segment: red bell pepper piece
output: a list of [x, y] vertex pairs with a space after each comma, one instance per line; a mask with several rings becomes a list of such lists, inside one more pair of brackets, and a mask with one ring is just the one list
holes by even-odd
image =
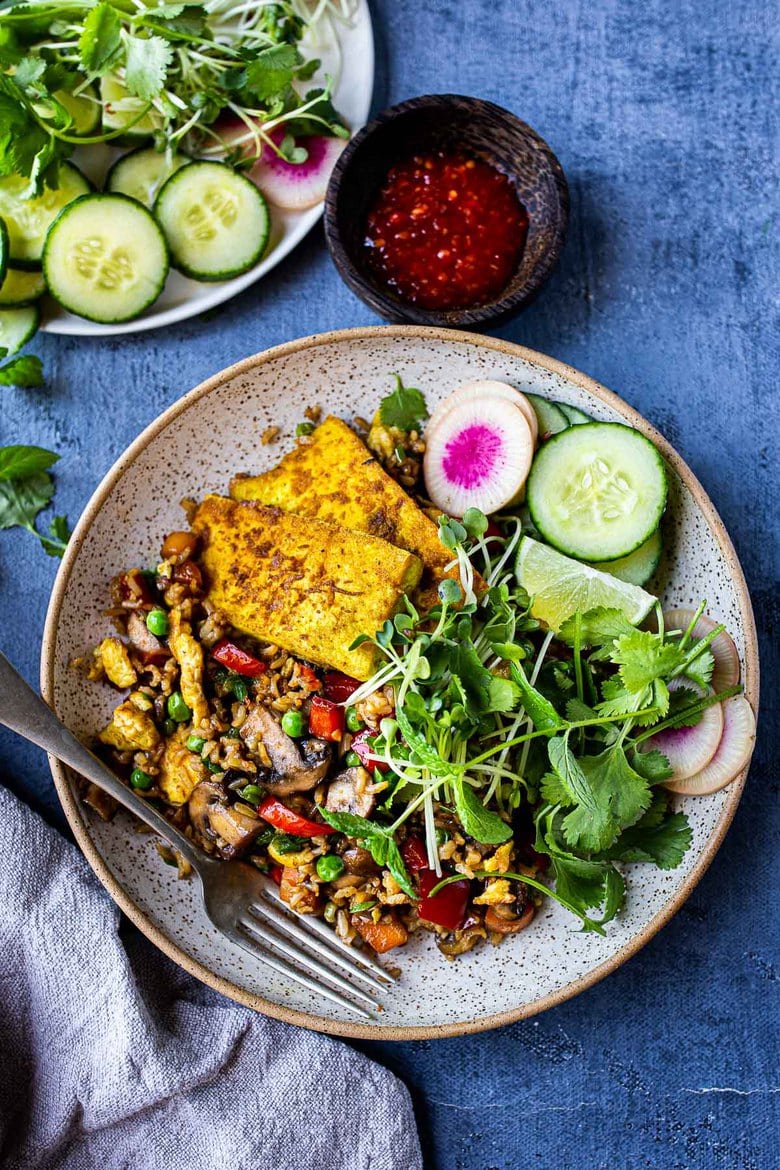
[[278, 887], [281, 883], [283, 875], [283, 867], [274, 864], [269, 871], [269, 875]]
[[359, 681], [339, 671], [327, 671], [323, 678], [323, 692], [326, 698], [337, 703], [346, 703], [354, 692], [361, 685]]
[[316, 836], [333, 834], [335, 830], [329, 825], [315, 822], [304, 817], [290, 809], [275, 797], [267, 796], [257, 808], [258, 815], [279, 830], [288, 834], [305, 838], [312, 838]]
[[345, 710], [339, 704], [321, 696], [314, 696], [311, 701], [309, 720], [309, 731], [311, 735], [331, 741], [336, 741], [340, 740], [345, 730]]
[[223, 666], [240, 675], [252, 678], [258, 677], [267, 671], [267, 664], [246, 651], [229, 639], [223, 637], [212, 649], [211, 653], [213, 658]]
[[373, 749], [369, 741], [376, 737], [376, 733], [367, 729], [352, 737], [351, 748], [360, 758], [362, 766], [370, 772], [378, 771], [383, 772], [389, 771], [389, 765], [382, 761], [370, 759]]
[[420, 838], [416, 837], [410, 837], [405, 840], [401, 848], [401, 852], [405, 863], [408, 869], [413, 873], [417, 873], [424, 869], [428, 869], [428, 859], [426, 846]]
[[417, 910], [419, 918], [443, 927], [448, 930], [458, 930], [465, 919], [470, 890], [470, 882], [466, 879], [455, 882], [445, 887], [432, 897], [428, 895], [441, 879], [431, 869], [421, 869], [418, 874], [420, 900]]
[[309, 690], [318, 690], [322, 688], [322, 683], [314, 670], [304, 663], [300, 663], [300, 673], [305, 683]]

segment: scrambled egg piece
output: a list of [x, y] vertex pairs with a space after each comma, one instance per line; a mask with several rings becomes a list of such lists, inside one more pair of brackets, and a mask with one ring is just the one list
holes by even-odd
[[195, 787], [207, 774], [200, 756], [186, 748], [186, 740], [189, 734], [189, 728], [179, 727], [174, 735], [166, 741], [165, 749], [160, 762], [160, 771], [157, 783], [168, 801], [175, 806], [186, 803]]
[[160, 735], [155, 724], [148, 714], [140, 710], [130, 701], [126, 701], [117, 707], [113, 713], [111, 721], [98, 737], [103, 743], [123, 751], [148, 751], [156, 747], [160, 739]]
[[276, 508], [209, 495], [199, 507], [191, 527], [203, 540], [202, 563], [206, 571], [209, 600], [236, 628], [318, 664], [329, 665], [363, 681], [370, 677], [376, 665], [376, 647], [368, 642], [350, 651], [356, 636], [374, 632], [397, 611], [403, 594], [411, 592], [420, 580], [421, 560], [377, 537], [293, 515]]
[[192, 722], [195, 727], [209, 718], [208, 704], [203, 691], [202, 683], [204, 663], [202, 647], [192, 635], [190, 623], [182, 620], [179, 610], [175, 607], [170, 611], [168, 644], [172, 654], [180, 668], [180, 688], [183, 699], [192, 712]]
[[[437, 524], [425, 515], [400, 484], [388, 475], [363, 442], [342, 419], [330, 415], [313, 433], [309, 440], [284, 456], [280, 464], [266, 473], [252, 477], [236, 477], [230, 485], [233, 499], [252, 500], [309, 518], [321, 520], [380, 537], [398, 548], [409, 550], [419, 557], [423, 565], [419, 601], [425, 608], [437, 602], [436, 587], [445, 575], [458, 579], [457, 567], [444, 571], [453, 555], [439, 542]], [[475, 589], [480, 592], [481, 580], [476, 574]]]
[[127, 647], [116, 637], [107, 637], [100, 644], [97, 652], [108, 680], [120, 689], [126, 689], [133, 686], [137, 680], [137, 674], [131, 663]]
[[[513, 902], [514, 898], [509, 881], [505, 879], [491, 879], [487, 884], [484, 892], [473, 899], [476, 904], [489, 905], [507, 904]], [[482, 867], [486, 872], [493, 873], [505, 872], [509, 869], [513, 842], [510, 840], [498, 848], [493, 855], [483, 862]]]

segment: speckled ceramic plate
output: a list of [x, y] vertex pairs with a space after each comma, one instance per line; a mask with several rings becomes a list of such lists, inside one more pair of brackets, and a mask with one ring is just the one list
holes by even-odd
[[[53, 333], [86, 336], [103, 336], [144, 331], [179, 322], [218, 306], [253, 284], [285, 258], [322, 216], [324, 203], [298, 212], [271, 207], [271, 234], [265, 254], [257, 264], [247, 272], [228, 281], [204, 283], [192, 280], [172, 269], [159, 297], [147, 311], [134, 320], [117, 324], [99, 324], [71, 314], [47, 296], [44, 301], [42, 330]], [[310, 34], [307, 43], [311, 55], [321, 61], [320, 68], [306, 87], [322, 85], [328, 75], [334, 79], [333, 92], [334, 103], [353, 131], [361, 127], [368, 118], [374, 83], [374, 50], [371, 17], [367, 0], [357, 0], [349, 24], [326, 15]], [[100, 190], [109, 167], [123, 152], [103, 145], [78, 148], [73, 160]]]
[[[252, 357], [210, 379], [169, 408], [131, 446], [100, 484], [77, 526], [56, 581], [46, 624], [41, 689], [66, 724], [87, 739], [106, 722], [116, 698], [108, 686], [84, 682], [69, 666], [71, 659], [88, 651], [110, 626], [104, 614], [109, 579], [128, 565], [151, 563], [163, 533], [181, 525], [180, 498], [224, 490], [234, 472], [266, 469], [290, 446], [304, 407], [317, 404], [344, 417], [371, 415], [394, 370], [408, 383], [422, 388], [433, 405], [459, 384], [475, 378], [498, 378], [583, 409], [599, 419], [626, 421], [654, 440], [669, 464], [671, 487], [665, 558], [655, 585], [668, 605], [691, 606], [706, 596], [711, 612], [726, 623], [739, 648], [748, 700], [758, 708], [758, 666], [754, 621], [742, 571], [722, 522], [695, 477], [665, 440], [620, 399], [585, 376], [552, 359], [500, 340], [443, 330], [399, 326], [349, 330], [298, 340]], [[741, 796], [745, 775], [714, 796], [681, 800], [693, 826], [693, 844], [680, 868], [666, 873], [649, 866], [631, 866], [627, 907], [605, 938], [578, 933], [571, 917], [549, 900], [528, 930], [497, 948], [486, 946], [450, 964], [422, 931], [395, 959], [404, 972], [375, 1024], [357, 1024], [342, 1011], [281, 980], [218, 934], [201, 911], [194, 888], [163, 863], [148, 836], [137, 835], [124, 812], [106, 825], [78, 803], [67, 771], [52, 760], [55, 783], [72, 829], [94, 870], [122, 909], [161, 949], [202, 980], [246, 1005], [303, 1026], [345, 1035], [396, 1038], [426, 1038], [486, 1029], [536, 1013], [587, 988], [634, 954], [679, 908], [715, 855]], [[279, 444], [262, 448], [258, 436], [271, 423], [283, 427]]]

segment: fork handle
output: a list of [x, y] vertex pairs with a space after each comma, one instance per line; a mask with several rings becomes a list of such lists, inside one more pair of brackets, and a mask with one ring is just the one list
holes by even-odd
[[107, 793], [144, 822], [184, 856], [195, 868], [202, 868], [209, 860], [187, 837], [167, 821], [161, 814], [126, 785], [73, 735], [0, 652], [0, 723], [28, 740], [73, 769]]

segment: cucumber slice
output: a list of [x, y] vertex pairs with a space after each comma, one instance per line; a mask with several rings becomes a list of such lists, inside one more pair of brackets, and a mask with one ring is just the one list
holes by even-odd
[[102, 129], [107, 132], [123, 131], [123, 137], [126, 142], [140, 142], [153, 136], [156, 131], [162, 128], [163, 122], [162, 115], [152, 107], [139, 121], [134, 121], [149, 103], [131, 94], [115, 75], [109, 73], [100, 79], [100, 97], [102, 104]]
[[584, 412], [576, 408], [563, 403], [557, 402], [555, 404], [565, 417], [570, 425], [581, 425], [593, 422], [594, 420]]
[[78, 197], [87, 194], [91, 189], [89, 182], [77, 168], [68, 162], [60, 163], [59, 174], [59, 186], [55, 188], [45, 187], [40, 197], [24, 198], [30, 181], [18, 175], [12, 175], [0, 178], [0, 215], [5, 220], [8, 230], [10, 245], [10, 261], [13, 266], [26, 269], [39, 269], [47, 231], [57, 216], [64, 207]]
[[201, 281], [223, 280], [245, 272], [257, 263], [265, 250], [270, 230], [270, 218], [266, 202], [254, 184], [225, 164], [217, 162], [196, 162], [180, 170], [166, 182], [156, 200], [154, 211], [168, 241], [174, 266], [186, 275]]
[[597, 563], [598, 569], [630, 584], [642, 586], [654, 575], [659, 565], [663, 549], [660, 530], [656, 529], [646, 541], [626, 557], [611, 561]]
[[187, 155], [177, 154], [171, 157], [152, 148], [140, 148], [123, 156], [112, 166], [106, 178], [106, 191], [124, 194], [136, 200], [151, 210], [160, 190], [170, 176], [192, 161]]
[[10, 357], [18, 353], [37, 331], [40, 319], [40, 312], [37, 304], [25, 307], [4, 309], [0, 311], [0, 347], [4, 348], [7, 352], [5, 356]]
[[8, 267], [5, 277], [0, 286], [0, 307], [18, 307], [31, 304], [40, 298], [46, 291], [45, 281], [41, 271], [26, 271]]
[[157, 298], [166, 280], [169, 264], [165, 241], [158, 225], [150, 213], [134, 200], [119, 194], [85, 196], [75, 201], [60, 214], [47, 236], [43, 260], [43, 271], [50, 294], [66, 309], [80, 316], [102, 323], [123, 322], [137, 317]]
[[527, 499], [534, 525], [548, 543], [568, 556], [590, 562], [610, 561], [627, 556], [647, 540], [658, 525], [666, 503], [667, 481], [663, 460], [654, 445], [630, 427], [614, 423], [590, 423], [572, 427], [550, 438], [538, 451], [528, 480]]
[[556, 434], [565, 430], [569, 425], [569, 421], [558, 404], [534, 394], [523, 391], [531, 403], [537, 416], [539, 433], [540, 437], [551, 434]]

